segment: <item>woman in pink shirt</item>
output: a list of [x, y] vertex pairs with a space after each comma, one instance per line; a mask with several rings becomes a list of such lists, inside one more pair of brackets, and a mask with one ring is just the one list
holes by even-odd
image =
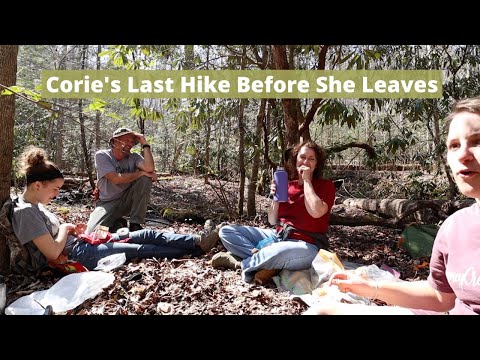
[[306, 314], [456, 314], [468, 315], [480, 313], [480, 261], [479, 256], [480, 240], [480, 96], [457, 102], [447, 120], [449, 128], [447, 140], [447, 161], [459, 189], [465, 196], [476, 199], [476, 203], [453, 214], [442, 224], [434, 243], [430, 264], [430, 274], [426, 281], [378, 282], [365, 280], [346, 272], [336, 273], [329, 279], [330, 284], [336, 286], [343, 292], [352, 292], [364, 297], [379, 299], [393, 306], [372, 306], [341, 303], [315, 306], [307, 310]]

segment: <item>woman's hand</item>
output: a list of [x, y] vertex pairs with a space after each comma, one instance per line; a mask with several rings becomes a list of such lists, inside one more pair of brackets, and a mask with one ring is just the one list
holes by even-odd
[[49, 264], [55, 265], [56, 264], [64, 264], [68, 261], [68, 257], [66, 255], [62, 254], [60, 254], [56, 260], [50, 261], [49, 260]]
[[84, 234], [87, 226], [86, 224], [77, 224], [75, 227], [75, 229], [73, 235], [79, 235]]
[[62, 230], [62, 229], [68, 234], [75, 234], [75, 229], [76, 225], [71, 223], [64, 223], [60, 225], [60, 230]]
[[335, 272], [330, 278], [328, 285], [332, 285], [337, 286], [340, 292], [346, 293], [351, 292], [364, 297], [371, 297], [375, 286], [375, 282], [372, 282], [361, 277], [353, 272]]
[[276, 225], [278, 222], [278, 216], [279, 202], [275, 201], [274, 199], [274, 195], [276, 191], [276, 185], [273, 179], [272, 179], [270, 187], [270, 196], [272, 199], [271, 206], [269, 207], [268, 214], [268, 220], [271, 225]]
[[273, 179], [270, 186], [270, 193], [271, 195], [275, 194], [276, 190], [276, 185]]
[[313, 173], [310, 167], [303, 165], [301, 165], [301, 166], [297, 168], [298, 174], [299, 172], [299, 177], [304, 181], [310, 181], [311, 183]]

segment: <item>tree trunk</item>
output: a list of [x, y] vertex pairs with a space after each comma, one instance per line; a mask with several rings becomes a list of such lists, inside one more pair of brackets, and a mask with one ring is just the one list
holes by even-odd
[[[286, 148], [296, 145], [298, 142], [311, 140], [311, 136], [309, 127], [317, 111], [324, 99], [317, 98], [312, 101], [311, 108], [307, 111], [302, 111], [300, 99], [282, 99], [283, 112], [284, 112]], [[294, 55], [295, 47], [292, 45], [289, 46], [289, 60], [287, 56], [287, 47], [283, 45], [273, 45], [272, 49], [274, 66], [276, 70], [294, 70]], [[319, 49], [317, 70], [325, 70], [326, 59], [329, 46], [325, 45]], [[282, 152], [285, 150], [282, 146]]]
[[[14, 121], [15, 113], [15, 95], [1, 95], [1, 93], [4, 89], [0, 86], [0, 180], [0, 208], [10, 196], [10, 191], [13, 154]], [[0, 85], [7, 87], [15, 86], [16, 82], [18, 45], [0, 45]], [[9, 254], [7, 244], [3, 235], [0, 234], [0, 273], [8, 269], [8, 263], [6, 259], [9, 259]]]
[[239, 113], [238, 117], [239, 135], [239, 145], [238, 149], [239, 153], [238, 156], [240, 176], [239, 183], [239, 191], [238, 210], [239, 216], [243, 215], [243, 208], [245, 193], [244, 195], [245, 180], [246, 176], [244, 156], [245, 148], [244, 150], [245, 136], [245, 127], [243, 119], [244, 115], [244, 111], [246, 99], [240, 99]]
[[171, 173], [175, 173], [177, 170], [177, 166], [178, 160], [180, 157], [180, 156], [182, 153], [184, 145], [184, 142], [181, 138], [178, 142], [178, 146], [177, 144], [174, 148], [174, 154], [171, 165], [170, 166], [170, 171]]
[[220, 141], [223, 139], [222, 132], [223, 131], [224, 133], [225, 126], [225, 122], [221, 121], [220, 122], [217, 126], [217, 140], [218, 138], [217, 145], [217, 149], [216, 154], [217, 152], [216, 165], [216, 169], [218, 173], [222, 173], [221, 172], [223, 168], [222, 163], [222, 147], [223, 141]]
[[[454, 212], [462, 208], [469, 206], [474, 203], [474, 199], [468, 199], [460, 201], [430, 200], [387, 199], [365, 199], [349, 198], [344, 200], [342, 204], [333, 207], [330, 220], [330, 224], [335, 225], [360, 226], [369, 225], [380, 226], [403, 229], [406, 224], [414, 222], [421, 223], [433, 224], [445, 219]], [[360, 210], [353, 210], [355, 208]]]
[[[63, 140], [64, 132], [64, 115], [60, 114], [60, 115], [57, 119], [56, 131], [55, 148], [55, 162], [58, 167], [63, 168], [63, 154], [64, 144]], [[66, 67], [67, 56], [69, 51], [68, 48], [68, 44], [67, 46], [62, 47], [62, 51], [60, 55], [61, 56], [58, 67], [59, 70], [66, 70], [67, 66]], [[62, 103], [61, 100], [57, 102]]]
[[[239, 113], [238, 117], [239, 139], [239, 154], [238, 156], [240, 176], [239, 183], [239, 189], [238, 212], [241, 217], [243, 214], [243, 209], [245, 194], [244, 187], [245, 189], [245, 180], [246, 176], [244, 155], [245, 153], [245, 132], [244, 115], [244, 111], [246, 104], [246, 99], [240, 99]], [[244, 44], [242, 47], [242, 53], [241, 70], [245, 69], [246, 59], [246, 47]]]
[[[99, 110], [97, 110], [95, 116], [95, 151], [97, 151], [101, 149], [101, 145], [100, 140], [101, 142], [100, 127], [100, 118], [101, 114]], [[99, 70], [101, 69], [100, 55], [99, 54], [101, 53], [102, 47], [101, 45], [98, 45], [97, 52], [96, 65], [96, 69]]]
[[261, 99], [259, 111], [257, 117], [257, 121], [255, 139], [255, 145], [251, 179], [248, 189], [247, 210], [247, 215], [252, 216], [256, 215], [255, 198], [257, 187], [258, 177], [258, 173], [260, 162], [260, 151], [261, 139], [262, 125], [265, 118], [266, 102], [268, 101], [265, 99]]
[[[92, 189], [95, 189], [95, 184], [92, 173], [92, 165], [90, 153], [87, 144], [85, 129], [85, 118], [83, 112], [83, 99], [79, 99], [78, 104], [78, 108], [80, 127], [80, 133], [81, 137], [80, 140], [87, 173], [88, 175], [90, 185]], [[87, 55], [88, 45], [84, 45], [82, 48], [81, 57], [81, 69], [84, 70], [85, 68], [85, 63]]]
[[211, 131], [211, 127], [210, 110], [208, 105], [207, 104], [207, 109], [206, 126], [205, 145], [204, 166], [206, 177], [210, 172], [210, 151]]
[[[299, 116], [304, 117], [296, 111], [300, 108], [300, 103], [299, 99], [282, 99], [281, 101], [283, 108], [285, 127], [285, 133], [286, 145], [287, 147], [296, 145], [300, 139], [299, 126], [300, 121]], [[274, 64], [276, 70], [290, 70], [290, 67], [288, 63], [286, 46], [282, 45], [272, 45]]]
[[[12, 170], [14, 123], [15, 109], [15, 95], [0, 95], [0, 185], [0, 204], [3, 204], [10, 195], [11, 175]], [[18, 45], [0, 45], [0, 84], [7, 87], [14, 86], [16, 82]]]
[[[210, 172], [210, 152], [211, 130], [211, 124], [212, 120], [210, 116], [210, 99], [206, 99], [206, 111], [205, 124], [206, 128], [205, 145], [204, 165], [205, 179], [206, 184], [208, 179], [208, 175]], [[209, 56], [210, 52], [210, 47], [207, 47], [206, 62], [206, 70], [209, 70], [209, 66], [210, 60]], [[215, 101], [215, 99], [212, 100]]]
[[348, 216], [341, 214], [330, 214], [330, 225], [356, 226], [378, 226], [390, 228], [402, 228], [402, 226], [397, 224], [393, 219], [386, 219], [376, 216], [372, 214], [366, 214], [360, 215]]

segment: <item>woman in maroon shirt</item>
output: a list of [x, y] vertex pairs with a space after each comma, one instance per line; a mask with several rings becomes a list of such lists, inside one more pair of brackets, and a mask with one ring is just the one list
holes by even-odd
[[[288, 190], [288, 202], [282, 202], [272, 201], [268, 214], [270, 224], [275, 225], [275, 229], [264, 229], [247, 226], [225, 226], [221, 228], [219, 235], [223, 244], [229, 252], [216, 254], [212, 259], [212, 266], [242, 270], [242, 278], [247, 282], [253, 281], [262, 284], [271, 279], [272, 276], [282, 269], [295, 270], [301, 270], [309, 268], [319, 249], [328, 247], [328, 241], [326, 235], [328, 228], [330, 211], [334, 203], [335, 189], [333, 182], [322, 178], [322, 174], [325, 161], [325, 151], [312, 141], [296, 145], [292, 150], [285, 164], [289, 175]], [[276, 184], [272, 182], [271, 191], [275, 192]]]

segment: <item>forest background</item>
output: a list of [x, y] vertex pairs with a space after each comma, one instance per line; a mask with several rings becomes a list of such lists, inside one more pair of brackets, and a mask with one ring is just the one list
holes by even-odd
[[[478, 94], [479, 46], [461, 45], [184, 45], [5, 45], [0, 47], [0, 136], [0, 204], [10, 195], [12, 184], [18, 189], [24, 184], [16, 175], [15, 158], [24, 147], [31, 144], [45, 148], [50, 156], [74, 181], [80, 179], [77, 197], [84, 203], [95, 187], [94, 153], [106, 147], [114, 129], [125, 125], [145, 134], [151, 145], [158, 173], [203, 176], [223, 205], [218, 216], [228, 220], [254, 217], [261, 213], [257, 195], [267, 196], [272, 172], [281, 161], [285, 150], [302, 140], [314, 140], [327, 150], [326, 176], [335, 180], [344, 197], [355, 199], [408, 199], [409, 204], [394, 202], [337, 200], [370, 211], [381, 211], [380, 216], [332, 217], [332, 224], [403, 226], [400, 220], [411, 220], [407, 215], [426, 207], [443, 211], [443, 218], [456, 209], [448, 206], [440, 209], [438, 202], [410, 203], [415, 200], [434, 199], [450, 203], [461, 197], [446, 166], [444, 118], [454, 101]], [[212, 99], [137, 99], [42, 99], [40, 80], [42, 70], [59, 70], [295, 70], [441, 70], [443, 77], [443, 97], [439, 99]], [[165, 206], [156, 211], [158, 216], [169, 217], [177, 212]], [[180, 212], [176, 219], [192, 217]], [[80, 177], [88, 179], [88, 187]], [[204, 217], [192, 215], [202, 221]]]
[[[206, 184], [210, 176], [234, 184], [238, 191], [228, 195], [222, 185], [215, 191], [222, 201], [227, 218], [254, 217], [259, 212], [255, 194], [267, 195], [273, 169], [281, 163], [284, 150], [302, 140], [311, 139], [324, 146], [328, 154], [326, 176], [341, 181], [346, 192], [353, 198], [442, 199], [453, 202], [459, 195], [445, 162], [444, 117], [455, 100], [478, 94], [478, 46], [444, 45], [375, 45], [369, 46], [337, 45], [147, 45], [5, 45], [0, 48], [0, 109], [0, 129], [2, 141], [0, 145], [0, 203], [9, 196], [11, 184], [19, 186], [14, 163], [16, 155], [28, 144], [42, 146], [62, 169], [73, 176], [86, 176], [92, 192], [95, 186], [94, 154], [99, 149], [107, 147], [110, 134], [119, 126], [127, 126], [144, 133], [151, 144], [159, 173], [204, 175]], [[441, 70], [443, 74], [443, 97], [439, 99], [138, 99], [41, 99], [40, 71], [52, 69], [61, 70], [141, 69], [164, 70], [360, 70]], [[379, 170], [402, 171], [403, 182], [397, 186], [391, 187], [392, 172], [378, 178]], [[366, 170], [370, 177], [357, 173], [349, 184], [345, 170]], [[364, 219], [352, 225], [371, 224], [372, 220]], [[394, 209], [396, 218], [401, 217], [403, 209]], [[368, 211], [379, 206], [368, 203]], [[338, 222], [349, 225], [348, 218]]]
[[[445, 164], [443, 119], [455, 100], [478, 94], [479, 46], [441, 45], [358, 46], [346, 45], [198, 45], [22, 45], [0, 46], [0, 109], [1, 154], [0, 169], [0, 202], [4, 201], [10, 193], [10, 183], [15, 183], [14, 158], [26, 145], [33, 144], [45, 148], [54, 161], [65, 171], [88, 176], [92, 188], [95, 180], [93, 157], [96, 150], [105, 148], [112, 131], [121, 126], [127, 126], [144, 133], [152, 144], [158, 172], [214, 175], [226, 180], [238, 182], [238, 195], [228, 210], [231, 216], [256, 215], [255, 193], [264, 194], [268, 191], [272, 168], [279, 164], [284, 150], [302, 139], [312, 139], [325, 147], [328, 153], [327, 175], [335, 178], [335, 172], [355, 166], [373, 170], [386, 169], [416, 169], [407, 188], [388, 189], [388, 193], [374, 195], [395, 198], [455, 198], [458, 193]], [[136, 99], [57, 99], [46, 101], [41, 98], [40, 78], [42, 69], [78, 69], [231, 70], [258, 69], [293, 70], [387, 69], [391, 70], [440, 69], [443, 73], [443, 98], [439, 99]], [[416, 181], [425, 173], [434, 174], [437, 181]]]

